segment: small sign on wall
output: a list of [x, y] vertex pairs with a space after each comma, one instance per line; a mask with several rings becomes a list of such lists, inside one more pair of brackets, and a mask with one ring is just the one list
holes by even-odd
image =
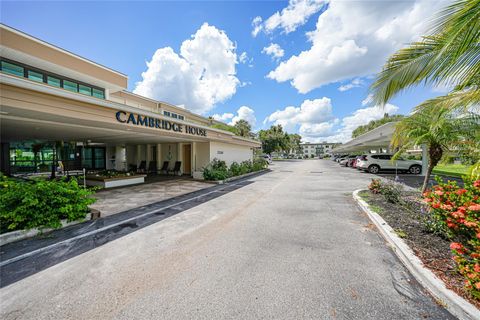
[[219, 150], [218, 149], [217, 154], [223, 154], [224, 152]]

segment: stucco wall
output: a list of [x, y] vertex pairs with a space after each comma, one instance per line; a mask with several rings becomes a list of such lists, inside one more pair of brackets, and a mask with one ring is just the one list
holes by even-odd
[[[175, 162], [178, 158], [177, 159], [178, 145], [175, 143], [171, 144], [161, 144], [161, 161], [163, 165], [163, 161], [168, 161], [170, 162], [169, 167], [173, 168]], [[170, 154], [170, 159], [169, 156], [169, 152]]]
[[193, 167], [194, 165], [194, 171], [201, 171], [203, 167], [207, 166], [210, 161], [210, 145], [207, 141], [206, 143], [197, 143], [195, 144], [196, 152], [196, 158], [195, 156]]
[[253, 152], [251, 148], [247, 146], [243, 146], [223, 143], [219, 142], [210, 142], [210, 160], [213, 160], [215, 158], [225, 161], [229, 165], [234, 161], [239, 163], [246, 160], [253, 160]]

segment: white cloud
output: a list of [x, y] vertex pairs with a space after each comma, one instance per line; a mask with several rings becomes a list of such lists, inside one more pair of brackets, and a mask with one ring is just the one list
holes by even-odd
[[262, 51], [262, 53], [264, 53], [271, 56], [273, 60], [274, 59], [278, 59], [284, 56], [284, 50], [278, 44], [274, 43], [269, 43], [271, 44], [267, 47], [264, 47]]
[[253, 29], [252, 32], [252, 36], [257, 36], [260, 31], [264, 31], [266, 33], [271, 33], [277, 28], [282, 30], [287, 34], [296, 30], [300, 26], [304, 25], [312, 15], [320, 11], [326, 1], [320, 0], [290, 0], [288, 6], [280, 12], [276, 12], [262, 23], [262, 17], [255, 17], [252, 22]]
[[289, 81], [300, 93], [306, 93], [323, 85], [357, 77], [361, 77], [378, 72], [388, 56], [406, 44], [417, 39], [425, 32], [428, 22], [436, 11], [446, 3], [441, 1], [422, 0], [406, 1], [348, 1], [330, 0], [328, 9], [319, 16], [315, 30], [307, 34], [312, 47], [279, 64], [277, 68], [269, 73], [268, 77], [279, 82]]
[[354, 88], [361, 87], [364, 85], [364, 81], [359, 78], [355, 78], [350, 82], [346, 84], [342, 85], [337, 89], [342, 92], [347, 91]]
[[394, 114], [398, 111], [398, 107], [391, 104], [386, 104], [383, 108], [375, 106], [371, 107], [360, 108], [349, 115], [340, 120], [333, 115], [331, 101], [329, 98], [325, 97], [321, 99], [305, 100], [300, 107], [288, 106], [282, 110], [277, 110], [265, 119], [264, 124], [280, 124], [289, 132], [298, 132], [302, 137], [304, 141], [315, 142], [325, 141], [334, 142], [345, 142], [351, 139], [351, 132], [359, 126], [366, 124], [373, 120], [382, 119], [385, 113]]
[[239, 57], [239, 62], [242, 63], [242, 64], [247, 62], [248, 60], [248, 56], [246, 52], [242, 52]]
[[182, 43], [179, 55], [170, 47], [157, 49], [150, 62], [147, 62], [147, 70], [142, 73], [142, 80], [136, 84], [134, 92], [154, 99], [167, 101], [174, 104], [183, 105], [188, 109], [198, 113], [205, 113], [212, 109], [215, 104], [226, 100], [234, 95], [240, 82], [236, 75], [236, 69], [237, 57], [234, 43], [230, 40], [225, 32], [205, 23], [197, 31], [191, 38]]
[[353, 131], [359, 126], [367, 124], [373, 120], [377, 120], [383, 118], [385, 113], [392, 114], [396, 114], [399, 108], [397, 106], [390, 104], [386, 104], [383, 108], [379, 106], [375, 106], [364, 108], [358, 109], [350, 115], [343, 118], [340, 122], [340, 126], [333, 134], [320, 137], [315, 141], [343, 142], [351, 140], [351, 135]]
[[314, 125], [319, 123], [326, 122], [333, 119], [331, 100], [326, 97], [320, 99], [310, 100], [304, 100], [300, 107], [288, 106], [282, 110], [278, 110], [269, 115], [265, 120], [264, 123], [268, 123], [268, 122], [281, 125], [289, 132], [293, 132], [300, 125], [300, 131], [311, 131], [315, 129], [319, 129], [319, 126], [315, 127]]
[[232, 113], [226, 113], [222, 114], [216, 114], [212, 115], [212, 118], [218, 121], [226, 122], [233, 118], [234, 116], [234, 114]]
[[241, 106], [237, 111], [235, 116], [233, 113], [215, 114], [212, 116], [215, 120], [225, 122], [229, 121], [228, 123], [229, 125], [233, 125], [241, 119], [246, 121], [253, 127], [251, 128], [255, 127], [256, 123], [256, 119], [254, 110], [247, 106]]

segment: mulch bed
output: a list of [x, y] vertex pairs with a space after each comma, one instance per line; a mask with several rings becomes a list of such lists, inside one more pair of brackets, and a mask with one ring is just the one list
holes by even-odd
[[464, 288], [464, 279], [456, 270], [455, 262], [453, 261], [451, 251], [449, 247], [450, 241], [436, 234], [429, 232], [424, 225], [423, 222], [427, 214], [426, 208], [422, 203], [419, 192], [405, 191], [401, 194], [406, 204], [396, 204], [388, 202], [382, 194], [374, 194], [369, 191], [362, 191], [360, 195], [371, 207], [371, 209], [379, 214], [405, 241], [414, 252], [430, 270], [443, 280], [447, 288], [451, 289], [477, 307], [480, 308], [480, 301], [474, 299]]

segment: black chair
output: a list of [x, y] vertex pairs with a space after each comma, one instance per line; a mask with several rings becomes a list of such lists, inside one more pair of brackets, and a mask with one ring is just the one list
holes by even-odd
[[163, 173], [168, 174], [169, 162], [170, 161], [164, 161], [162, 167], [159, 171], [161, 172], [159, 173], [161, 173], [165, 172]]
[[173, 169], [168, 171], [171, 172], [175, 175], [175, 174], [180, 173], [181, 163], [181, 161], [176, 161]]
[[137, 170], [137, 165], [133, 164], [129, 164], [128, 167], [128, 171], [131, 172], [136, 172]]
[[141, 161], [141, 162], [137, 170], [137, 171], [142, 173], [146, 171], [146, 161]]
[[157, 174], [157, 165], [156, 161], [150, 161], [149, 164], [148, 169], [148, 173], [153, 173]]

